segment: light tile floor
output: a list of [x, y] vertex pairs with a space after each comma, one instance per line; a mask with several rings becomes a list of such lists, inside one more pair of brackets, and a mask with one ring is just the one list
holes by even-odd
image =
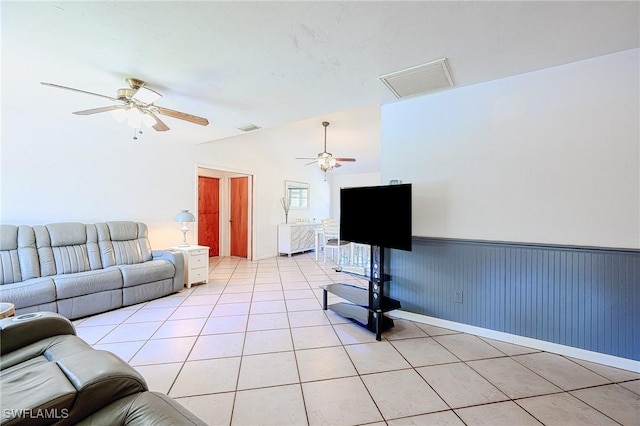
[[151, 390], [167, 393], [211, 425], [464, 425], [577, 425], [640, 424], [640, 374], [401, 319], [377, 342], [373, 333], [321, 307], [322, 293], [318, 286], [334, 282], [366, 283], [332, 269], [332, 265], [315, 262], [313, 253], [251, 262], [235, 258], [211, 258], [209, 282], [164, 298], [75, 321], [78, 335], [98, 349], [110, 350], [131, 364], [145, 377]]

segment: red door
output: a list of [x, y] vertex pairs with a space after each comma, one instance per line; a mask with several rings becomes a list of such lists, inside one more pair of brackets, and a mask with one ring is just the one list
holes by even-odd
[[219, 243], [220, 239], [219, 220], [220, 203], [219, 202], [219, 185], [220, 179], [211, 177], [199, 176], [198, 179], [198, 244], [210, 247], [209, 254], [211, 257], [220, 255]]
[[248, 177], [230, 178], [230, 255], [247, 258], [248, 250]]

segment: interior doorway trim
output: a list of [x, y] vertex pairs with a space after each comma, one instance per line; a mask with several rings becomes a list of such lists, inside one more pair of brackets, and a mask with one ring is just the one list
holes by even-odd
[[[196, 207], [194, 215], [198, 216], [199, 209], [198, 202], [198, 176], [217, 177], [221, 179], [220, 208], [220, 256], [230, 256], [230, 226], [229, 222], [230, 208], [230, 200], [229, 187], [230, 179], [234, 177], [248, 177], [248, 210], [247, 231], [248, 241], [247, 260], [253, 260], [255, 253], [255, 244], [254, 209], [253, 207], [254, 197], [253, 189], [255, 184], [255, 174], [249, 171], [207, 164], [196, 163], [195, 168], [194, 188], [195, 200], [194, 204]], [[197, 222], [195, 232], [198, 233]]]

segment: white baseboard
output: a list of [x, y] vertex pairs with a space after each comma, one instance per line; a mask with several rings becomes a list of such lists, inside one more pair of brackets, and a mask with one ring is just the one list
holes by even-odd
[[391, 316], [412, 321], [450, 329], [513, 344], [545, 351], [596, 363], [640, 373], [640, 361], [633, 360], [581, 349], [573, 347], [511, 334], [441, 319], [424, 315], [398, 310], [389, 313]]

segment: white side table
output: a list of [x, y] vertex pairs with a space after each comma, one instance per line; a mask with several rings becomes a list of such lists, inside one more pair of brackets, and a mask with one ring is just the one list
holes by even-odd
[[192, 284], [201, 282], [208, 283], [209, 250], [208, 246], [191, 245], [189, 246], [175, 246], [170, 248], [172, 249], [182, 251], [184, 257], [185, 279], [185, 284], [187, 288], [190, 288]]

